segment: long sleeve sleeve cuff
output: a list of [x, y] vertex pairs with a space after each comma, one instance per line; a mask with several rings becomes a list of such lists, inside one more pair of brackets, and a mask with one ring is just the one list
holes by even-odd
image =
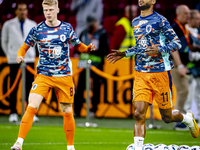
[[130, 51], [129, 49], [125, 51], [125, 55], [126, 53], [125, 57], [129, 57], [135, 55], [137, 53], [134, 51]]
[[90, 44], [87, 46], [83, 43], [82, 42], [78, 45], [74, 47], [80, 52], [85, 53], [89, 52], [90, 46], [91, 48], [91, 44]]

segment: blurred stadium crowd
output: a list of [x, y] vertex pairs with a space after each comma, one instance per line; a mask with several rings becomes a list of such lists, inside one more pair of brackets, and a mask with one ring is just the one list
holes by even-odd
[[[28, 10], [29, 12], [28, 17], [32, 20], [33, 20], [37, 23], [39, 23], [44, 20], [43, 12], [41, 3], [43, 2], [40, 0], [0, 0], [0, 27], [6, 21], [10, 19], [15, 17], [14, 10], [15, 12], [14, 7], [15, 9], [17, 3], [21, 2], [25, 2], [28, 6]], [[107, 0], [102, 0], [103, 6], [103, 16], [102, 23], [108, 34], [112, 34], [112, 32], [114, 28], [115, 23], [124, 15], [124, 9], [126, 5], [131, 4], [137, 4], [137, 0], [113, 0], [115, 1]], [[155, 5], [154, 10], [159, 13], [166, 17], [170, 23], [172, 23], [175, 17], [175, 8], [180, 4], [185, 4], [191, 9], [193, 9], [197, 7], [197, 5], [200, 1], [198, 0], [189, 0], [191, 1], [185, 0], [157, 0], [157, 2]], [[59, 4], [60, 12], [58, 16], [58, 19], [68, 22], [75, 28], [76, 26], [76, 11], [74, 11], [70, 10], [70, 7], [72, 0], [59, 0]], [[4, 55], [1, 51], [0, 56]]]

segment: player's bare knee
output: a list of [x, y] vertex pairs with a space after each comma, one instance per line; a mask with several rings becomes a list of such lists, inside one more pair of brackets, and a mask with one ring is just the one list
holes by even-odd
[[72, 104], [65, 104], [61, 103], [60, 106], [61, 106], [61, 110], [63, 113], [67, 113], [71, 112], [72, 108]]
[[68, 113], [71, 112], [72, 108], [64, 108], [66, 109], [62, 109], [60, 110], [64, 113]]
[[138, 121], [143, 121], [141, 120], [145, 121], [145, 114], [139, 111], [135, 111], [135, 115], [134, 113], [135, 117], [135, 119]]
[[41, 105], [36, 103], [37, 102], [30, 101], [29, 102], [28, 106], [30, 106], [38, 110], [39, 109], [39, 105]]
[[30, 106], [38, 110], [41, 103], [43, 99], [43, 96], [40, 95], [35, 93], [30, 93], [29, 98], [28, 102], [29, 100], [28, 106]]

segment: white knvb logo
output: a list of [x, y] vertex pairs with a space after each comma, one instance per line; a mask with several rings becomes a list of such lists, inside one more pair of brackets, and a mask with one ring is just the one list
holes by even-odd
[[60, 34], [60, 39], [63, 43], [66, 39], [66, 36], [63, 34], [61, 36]]
[[149, 33], [151, 32], [152, 28], [152, 26], [151, 25], [147, 25], [146, 28], [146, 32]]

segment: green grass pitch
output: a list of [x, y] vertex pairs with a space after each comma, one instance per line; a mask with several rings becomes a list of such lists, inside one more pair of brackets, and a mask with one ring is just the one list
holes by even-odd
[[[94, 119], [93, 122], [97, 123], [99, 127], [93, 128], [80, 127], [76, 127], [75, 132], [75, 146], [76, 150], [89, 150], [93, 149], [98, 150], [125, 150], [127, 146], [133, 142], [133, 131], [134, 119]], [[62, 117], [40, 117], [40, 122], [34, 123], [25, 140], [23, 146], [23, 150], [66, 150], [66, 141], [64, 132], [62, 124]], [[184, 145], [192, 146], [196, 145], [200, 146], [200, 137], [195, 139], [190, 135], [189, 131], [176, 131], [172, 130], [174, 124], [168, 125], [164, 124], [163, 121], [157, 121], [154, 123], [161, 125], [162, 129], [155, 129], [147, 130], [146, 134], [145, 143], [151, 143], [155, 145], [160, 144], [167, 144], [165, 145], [175, 144], [179, 146]], [[18, 133], [19, 125], [15, 125], [8, 122], [8, 116], [0, 116], [0, 150], [8, 150], [14, 143]], [[85, 121], [85, 118], [81, 118], [79, 119], [75, 119], [77, 124]], [[148, 121], [145, 123], [148, 124]]]

